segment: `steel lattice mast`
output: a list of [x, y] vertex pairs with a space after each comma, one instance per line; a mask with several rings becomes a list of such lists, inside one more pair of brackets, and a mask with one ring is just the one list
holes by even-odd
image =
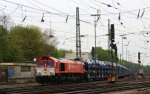
[[79, 12], [79, 7], [76, 7], [76, 58], [80, 58], [81, 56], [81, 44], [80, 31], [80, 25]]

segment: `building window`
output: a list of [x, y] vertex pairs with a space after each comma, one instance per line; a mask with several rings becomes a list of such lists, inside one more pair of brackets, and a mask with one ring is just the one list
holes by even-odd
[[21, 72], [30, 72], [31, 71], [31, 67], [29, 66], [21, 66]]

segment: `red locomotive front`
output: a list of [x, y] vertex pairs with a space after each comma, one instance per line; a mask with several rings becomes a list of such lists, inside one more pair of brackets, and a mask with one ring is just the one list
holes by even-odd
[[77, 80], [82, 79], [85, 72], [84, 65], [84, 63], [79, 61], [70, 60], [66, 59], [58, 59], [51, 57], [44, 56], [39, 58], [36, 61], [36, 81], [39, 83], [43, 84], [47, 84], [53, 82], [61, 82], [73, 80]]
[[48, 76], [55, 75], [55, 64], [56, 60], [55, 62], [54, 59], [44, 56], [39, 58], [36, 60], [36, 75], [39, 76]]

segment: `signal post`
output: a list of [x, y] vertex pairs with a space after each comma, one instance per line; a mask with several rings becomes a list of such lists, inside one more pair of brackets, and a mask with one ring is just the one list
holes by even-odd
[[143, 70], [141, 64], [141, 54], [143, 53], [139, 52], [138, 53], [138, 64], [139, 62], [138, 66], [137, 75], [137, 79], [140, 80], [142, 79], [144, 75]]
[[[110, 45], [109, 45], [111, 49], [110, 48], [111, 52], [111, 60], [112, 64], [111, 69], [111, 74], [108, 78], [108, 82], [109, 81], [113, 83], [116, 81], [117, 81], [118, 76], [117, 75], [117, 71], [118, 73], [117, 69], [115, 69], [117, 68], [117, 64], [116, 63], [116, 68], [114, 66], [115, 61], [114, 63], [115, 60], [117, 62], [118, 61], [117, 54], [117, 47], [115, 43], [114, 44], [115, 40], [115, 35], [114, 24], [111, 24], [110, 33], [108, 35], [110, 38], [109, 37], [110, 41]], [[115, 56], [114, 57], [113, 52], [115, 52]]]

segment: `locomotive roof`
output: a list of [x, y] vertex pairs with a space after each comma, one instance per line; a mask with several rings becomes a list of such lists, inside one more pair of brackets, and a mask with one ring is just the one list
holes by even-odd
[[51, 61], [56, 62], [69, 63], [80, 63], [85, 64], [83, 62], [75, 60], [71, 60], [63, 58], [59, 58], [59, 59], [52, 57], [43, 56], [43, 57], [38, 58], [37, 61], [41, 61], [45, 59], [46, 60], [53, 60]]
[[39, 58], [35, 61], [39, 61], [48, 60], [53, 60], [54, 62], [58, 62], [58, 59], [57, 59], [53, 57], [43, 56]]
[[75, 60], [71, 60], [62, 58], [58, 60], [63, 63], [80, 63], [84, 64], [84, 62], [79, 61]]

